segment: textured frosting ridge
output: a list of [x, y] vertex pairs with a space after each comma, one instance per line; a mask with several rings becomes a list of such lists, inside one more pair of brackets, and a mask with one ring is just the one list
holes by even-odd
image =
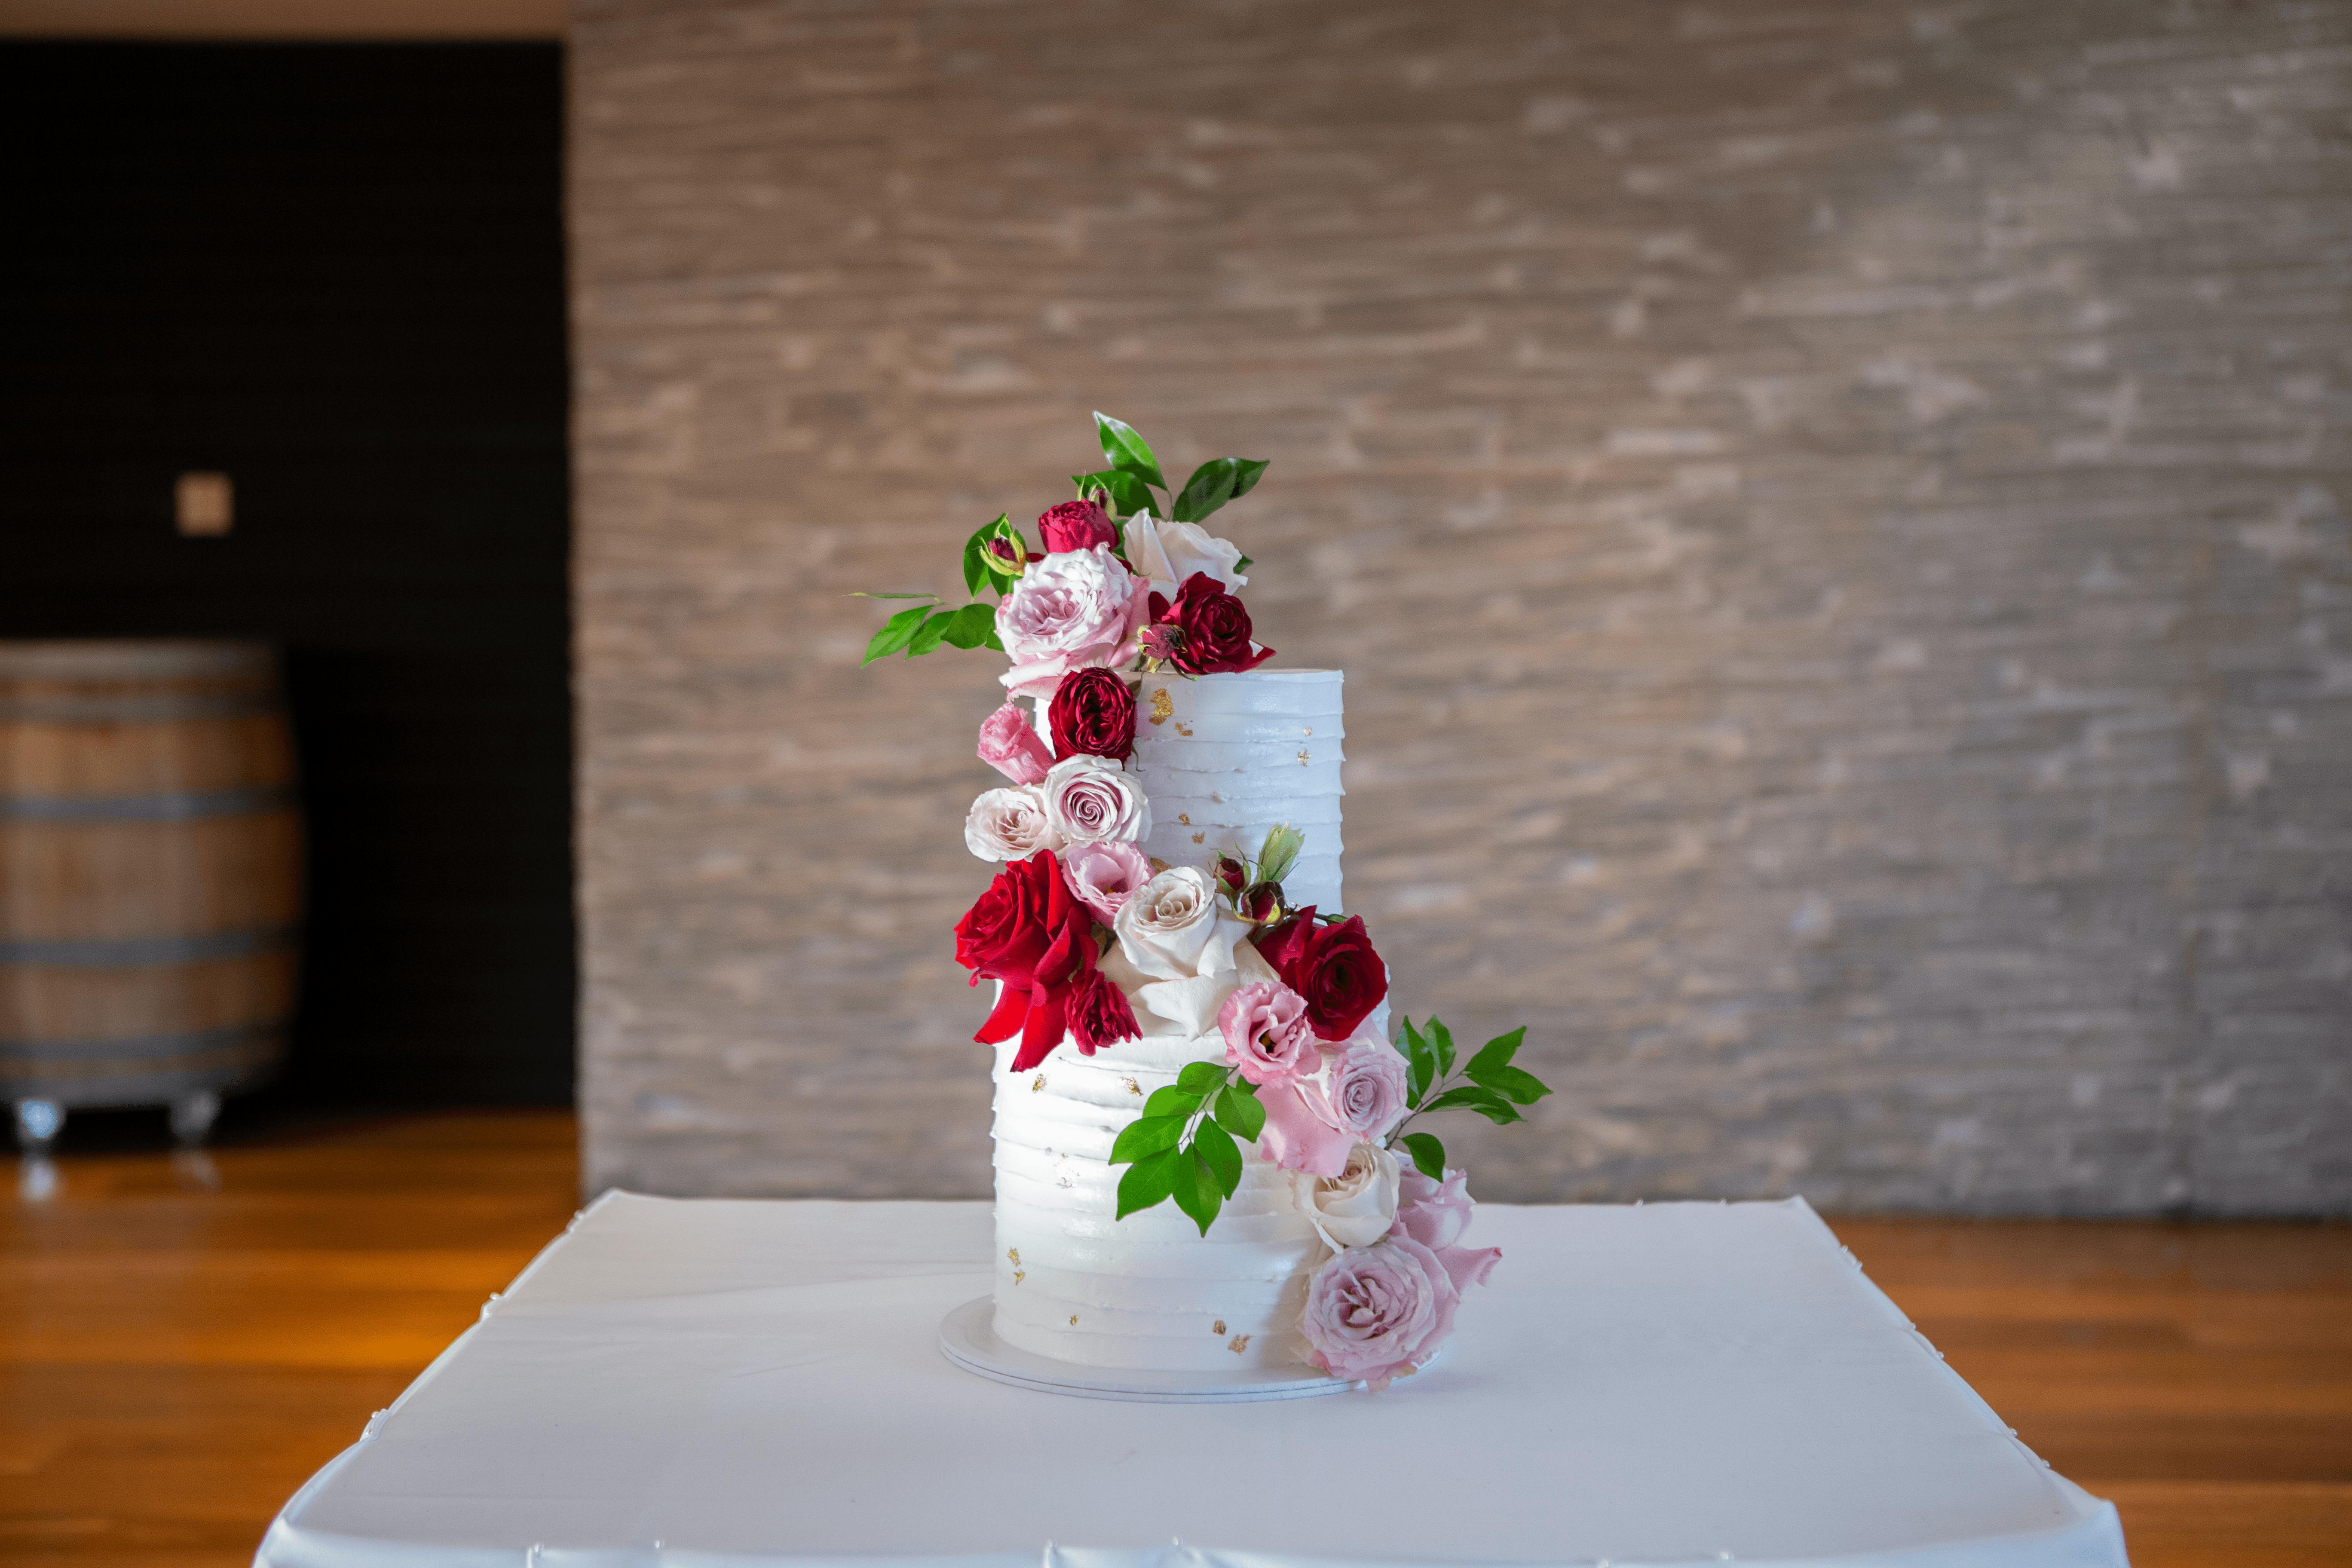
[[[1084, 1055], [1066, 1038], [1037, 1069], [1015, 1077], [1008, 1071], [1016, 1042], [998, 1046], [994, 1063], [995, 1330], [1008, 1344], [1069, 1363], [1111, 1368], [1211, 1371], [1288, 1365], [1307, 1359], [1298, 1328], [1308, 1275], [1328, 1253], [1284, 1173], [1245, 1151], [1241, 1183], [1205, 1236], [1171, 1203], [1117, 1220], [1118, 1168], [1107, 1163], [1115, 1139], [1188, 1062], [1224, 1059], [1221, 1037], [1149, 1037]], [[1339, 670], [1262, 670], [1194, 678], [1142, 676], [1133, 762], [1153, 806], [1146, 853], [1171, 866], [1199, 866], [1213, 852], [1237, 849], [1254, 858], [1269, 828], [1287, 822], [1305, 834], [1303, 853], [1284, 885], [1291, 904], [1340, 909], [1342, 676]]]

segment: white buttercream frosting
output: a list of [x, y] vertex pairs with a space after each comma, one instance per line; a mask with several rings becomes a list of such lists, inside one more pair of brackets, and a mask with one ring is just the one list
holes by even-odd
[[[1006, 1343], [1064, 1361], [1100, 1367], [1200, 1370], [1279, 1366], [1305, 1359], [1298, 1324], [1308, 1275], [1328, 1252], [1285, 1173], [1245, 1151], [1242, 1181], [1206, 1236], [1171, 1202], [1117, 1220], [1116, 1186], [1128, 1167], [1107, 1163], [1115, 1138], [1189, 1061], [1224, 1059], [1223, 1040], [1214, 1034], [1158, 1034], [1084, 1056], [1066, 1038], [1039, 1068], [1014, 1078], [1008, 1070], [1016, 1042], [998, 1047], [993, 1075], [996, 1191], [995, 1329]], [[1341, 672], [1285, 669], [1202, 677], [1143, 676], [1132, 770], [1141, 776], [1152, 815], [1145, 852], [1171, 866], [1201, 866], [1218, 850], [1255, 855], [1268, 829], [1287, 822], [1305, 834], [1304, 851], [1283, 885], [1291, 903], [1340, 909]]]

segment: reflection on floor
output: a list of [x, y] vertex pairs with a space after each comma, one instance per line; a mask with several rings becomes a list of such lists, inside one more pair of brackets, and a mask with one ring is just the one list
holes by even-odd
[[[0, 1213], [0, 1558], [12, 1563], [243, 1568], [271, 1513], [309, 1474], [345, 1446], [566, 1222], [576, 1207], [573, 1121], [562, 1113], [499, 1111], [320, 1124], [187, 1156], [144, 1149], [17, 1163], [17, 1194]], [[2138, 1568], [2204, 1563], [2268, 1568], [2352, 1563], [2352, 1226], [1832, 1219], [1870, 1272], [2026, 1440], [2063, 1472], [2119, 1503]]]

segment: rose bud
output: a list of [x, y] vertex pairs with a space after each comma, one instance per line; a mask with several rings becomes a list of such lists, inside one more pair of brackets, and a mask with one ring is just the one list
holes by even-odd
[[1019, 572], [1025, 568], [1026, 557], [1025, 546], [1017, 535], [1011, 536], [998, 535], [988, 540], [984, 546], [987, 552], [1000, 564], [1013, 572]]
[[1182, 634], [1181, 629], [1171, 625], [1155, 625], [1143, 629], [1139, 636], [1139, 650], [1145, 658], [1162, 662], [1173, 662], [1182, 646]]
[[1232, 893], [1240, 894], [1247, 884], [1247, 868], [1240, 861], [1231, 857], [1219, 855], [1214, 867], [1214, 873]]
[[1268, 830], [1264, 838], [1257, 858], [1259, 877], [1263, 882], [1278, 884], [1292, 869], [1303, 847], [1303, 833], [1287, 824], [1281, 824]]
[[1248, 920], [1264, 925], [1281, 920], [1286, 913], [1281, 884], [1272, 881], [1261, 881], [1253, 885], [1242, 893], [1238, 905], [1240, 913]]
[[1037, 521], [1045, 549], [1049, 553], [1089, 550], [1097, 545], [1117, 546], [1119, 534], [1100, 506], [1090, 500], [1076, 500], [1059, 504], [1042, 513]]

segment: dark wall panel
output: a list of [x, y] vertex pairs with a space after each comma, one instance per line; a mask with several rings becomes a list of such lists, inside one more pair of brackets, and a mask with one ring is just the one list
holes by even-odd
[[[0, 45], [0, 636], [225, 635], [268, 637], [285, 647], [314, 835], [306, 991], [289, 1088], [322, 1100], [552, 1100], [571, 1093], [573, 987], [565, 575], [568, 530], [560, 49], [551, 45], [172, 46]], [[226, 470], [236, 482], [236, 526], [223, 539], [181, 539], [173, 526], [173, 481], [187, 469]]]

